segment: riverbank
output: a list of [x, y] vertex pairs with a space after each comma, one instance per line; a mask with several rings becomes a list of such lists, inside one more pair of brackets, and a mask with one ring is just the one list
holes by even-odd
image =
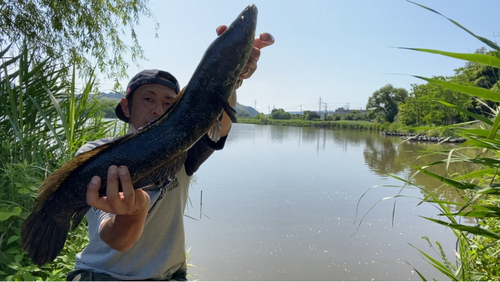
[[384, 131], [380, 133], [385, 136], [392, 137], [399, 137], [403, 140], [413, 141], [426, 142], [436, 142], [441, 143], [445, 142], [452, 143], [462, 143], [466, 141], [466, 139], [465, 138], [455, 137], [457, 138], [451, 137], [442, 137], [430, 136], [419, 134], [412, 133], [392, 132], [388, 132]]
[[367, 130], [384, 131], [389, 130], [388, 124], [383, 124], [366, 121], [351, 121], [347, 120], [333, 121], [316, 121], [296, 119], [284, 120], [279, 120], [267, 118], [265, 119], [258, 119], [238, 118], [238, 123], [254, 124], [271, 125], [295, 126], [304, 127], [334, 128], [335, 129], [352, 129]]
[[238, 123], [286, 126], [308, 127], [353, 130], [361, 130], [378, 131], [383, 135], [389, 137], [399, 137], [403, 140], [426, 142], [441, 142], [462, 143], [466, 141], [466, 139], [456, 136], [451, 130], [438, 128], [433, 130], [403, 126], [397, 123], [378, 123], [367, 121], [353, 121], [349, 120], [329, 121], [317, 121], [295, 119], [285, 120], [270, 119], [266, 117], [258, 119], [238, 118]]

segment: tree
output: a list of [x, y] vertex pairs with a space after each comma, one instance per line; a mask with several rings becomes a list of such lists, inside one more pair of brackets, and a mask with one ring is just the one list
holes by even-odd
[[370, 97], [366, 107], [369, 113], [370, 118], [389, 122], [393, 122], [395, 117], [398, 113], [398, 102], [404, 102], [408, 95], [408, 91], [403, 88], [394, 88], [391, 84], [387, 84], [387, 85], [378, 90]]
[[317, 112], [313, 111], [304, 111], [304, 119], [307, 120], [318, 120], [320, 119], [320, 115]]
[[429, 90], [428, 88], [434, 85], [426, 84], [420, 85], [416, 84], [412, 84], [412, 90], [409, 95], [404, 102], [400, 102], [398, 105], [398, 119], [402, 124], [407, 125], [417, 125], [422, 123], [426, 114], [432, 110], [429, 104], [430, 99], [427, 95]]
[[[99, 71], [113, 78], [124, 77], [127, 66], [122, 55], [127, 51], [131, 51], [132, 60], [143, 59], [143, 51], [139, 44], [133, 26], [138, 23], [141, 14], [149, 17], [154, 16], [147, 6], [147, 0], [95, 0], [91, 1], [81, 0], [48, 1], [44, 0], [0, 0], [0, 47], [12, 44], [20, 49], [24, 43], [41, 61], [46, 58], [56, 58], [62, 67], [71, 65], [75, 65], [85, 73], [90, 73], [95, 66], [92, 66], [89, 57], [96, 63]], [[124, 34], [123, 27], [128, 26], [133, 45], [129, 47], [122, 41]], [[155, 21], [156, 29], [159, 26]]]
[[[500, 78], [499, 69], [493, 66], [472, 62], [467, 62], [464, 67], [455, 70], [455, 82], [462, 84], [475, 86], [487, 89], [498, 93]], [[496, 108], [500, 103], [481, 98], [476, 98], [483, 102], [479, 102], [475, 99], [472, 100], [472, 105], [468, 110], [475, 113], [488, 117], [490, 116], [490, 108]], [[496, 52], [492, 51], [487, 51], [485, 47], [476, 50], [474, 54], [484, 54], [494, 56], [498, 56]]]
[[[427, 83], [419, 85], [412, 85], [411, 92], [405, 101], [399, 104], [399, 109], [398, 118], [400, 122], [406, 125], [430, 124], [438, 125], [453, 124], [459, 122], [467, 121], [469, 117], [451, 107], [446, 106], [439, 102], [445, 102], [449, 104], [453, 104], [463, 109], [467, 109], [471, 107], [471, 100], [470, 96], [448, 89], [433, 83]], [[453, 82], [458, 82], [457, 77], [446, 78], [446, 77], [437, 76], [432, 79]]]
[[358, 110], [355, 110], [351, 111], [347, 114], [342, 116], [343, 119], [346, 120], [351, 120], [355, 121], [362, 120], [367, 120], [366, 114]]
[[273, 119], [287, 119], [285, 120], [291, 119], [291, 115], [287, 112], [286, 112], [282, 109], [272, 109], [270, 117]]

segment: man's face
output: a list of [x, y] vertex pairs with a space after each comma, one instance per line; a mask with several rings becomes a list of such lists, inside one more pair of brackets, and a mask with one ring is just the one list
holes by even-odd
[[172, 103], [176, 95], [174, 90], [166, 86], [158, 84], [145, 84], [135, 90], [132, 96], [132, 108], [129, 112], [129, 107], [128, 100], [124, 98], [120, 102], [123, 112], [130, 120], [136, 129], [138, 129], [146, 125], [155, 120], [165, 112]]

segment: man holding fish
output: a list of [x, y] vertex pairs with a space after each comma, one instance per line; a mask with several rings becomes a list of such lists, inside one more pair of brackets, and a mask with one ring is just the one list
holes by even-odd
[[[171, 179], [145, 189], [135, 189], [127, 166], [110, 166], [107, 172], [107, 181], [103, 184], [100, 177], [94, 176], [89, 183], [86, 197], [88, 205], [92, 207], [87, 213], [90, 243], [76, 258], [75, 270], [69, 273], [68, 280], [186, 280], [186, 264], [183, 217], [191, 176], [212, 153], [223, 148], [233, 121], [224, 110], [220, 123], [219, 140], [211, 138], [206, 134], [189, 149], [181, 170]], [[159, 118], [172, 104], [181, 91], [178, 83], [174, 76], [165, 71], [155, 70], [144, 70], [132, 78], [128, 85], [126, 97], [122, 99], [116, 109], [117, 117], [129, 124], [129, 133], [133, 133]], [[262, 33], [254, 42], [254, 46], [244, 70], [239, 76], [238, 83], [229, 98], [229, 104], [234, 108], [236, 104], [236, 90], [241, 84], [242, 80], [250, 78], [256, 70], [261, 48], [274, 44], [274, 39], [270, 33]], [[80, 149], [79, 154], [112, 141], [112, 139], [103, 139], [88, 144]], [[216, 30], [219, 36], [226, 30], [227, 26], [219, 26]], [[105, 186], [106, 196], [101, 196], [98, 190]]]

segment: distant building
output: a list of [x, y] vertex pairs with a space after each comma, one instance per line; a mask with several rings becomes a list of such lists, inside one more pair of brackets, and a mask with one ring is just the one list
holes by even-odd
[[346, 109], [343, 107], [339, 107], [341, 108], [337, 108], [333, 113], [334, 114], [338, 114], [342, 115], [344, 114], [348, 114], [354, 111], [357, 111], [363, 113], [367, 113], [367, 111], [366, 110], [354, 109]]

